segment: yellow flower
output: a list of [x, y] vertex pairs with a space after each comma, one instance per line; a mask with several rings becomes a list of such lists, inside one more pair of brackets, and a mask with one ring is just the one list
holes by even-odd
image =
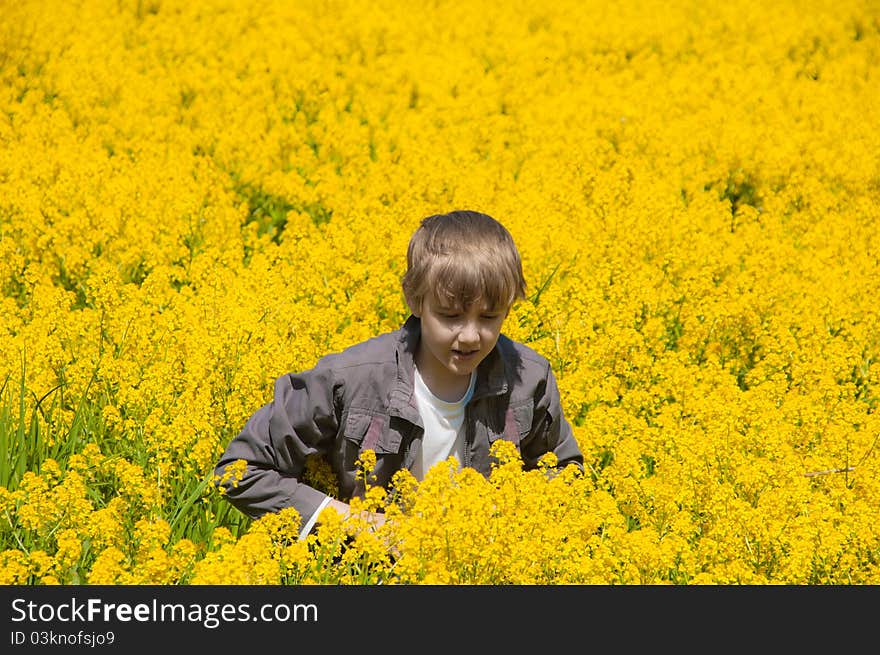
[[27, 584], [30, 574], [30, 567], [28, 563], [28, 555], [20, 550], [14, 549], [8, 549], [0, 552], [0, 582], [5, 585], [18, 585]]
[[107, 585], [126, 584], [130, 576], [126, 566], [124, 553], [119, 549], [113, 546], [103, 549], [95, 560], [88, 574], [87, 579], [88, 583], [92, 585]]
[[214, 476], [214, 483], [218, 486], [218, 490], [221, 495], [225, 495], [227, 485], [237, 489], [239, 483], [247, 471], [247, 463], [245, 459], [240, 459], [228, 464], [224, 469], [222, 476]]

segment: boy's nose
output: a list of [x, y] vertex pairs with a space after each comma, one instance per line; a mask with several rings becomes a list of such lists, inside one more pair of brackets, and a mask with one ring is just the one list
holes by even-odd
[[459, 342], [464, 345], [471, 345], [476, 346], [479, 342], [479, 333], [476, 326], [472, 323], [466, 323], [462, 328], [458, 336]]

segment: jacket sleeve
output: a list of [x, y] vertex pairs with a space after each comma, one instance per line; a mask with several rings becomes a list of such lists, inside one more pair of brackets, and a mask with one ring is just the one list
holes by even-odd
[[547, 372], [544, 387], [544, 392], [538, 402], [537, 408], [545, 410], [545, 431], [544, 440], [548, 452], [553, 452], [557, 457], [557, 467], [560, 471], [569, 464], [574, 464], [583, 472], [583, 456], [574, 435], [570, 424], [564, 415], [561, 405], [560, 395], [554, 373], [548, 363]]
[[[273, 399], [251, 416], [240, 433], [229, 444], [215, 467], [215, 479], [224, 487], [226, 497], [232, 505], [252, 519], [290, 506], [301, 514], [303, 524], [307, 523], [328, 496], [300, 481], [307, 456], [314, 454], [327, 454], [338, 430], [338, 419], [335, 412], [332, 373], [327, 367], [316, 368], [303, 373], [283, 375], [275, 381]], [[241, 479], [235, 482], [228, 479], [226, 466], [243, 459], [248, 465]]]

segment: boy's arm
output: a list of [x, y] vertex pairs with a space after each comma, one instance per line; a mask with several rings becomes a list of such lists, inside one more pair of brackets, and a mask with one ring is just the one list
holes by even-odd
[[546, 434], [547, 452], [553, 452], [557, 457], [557, 466], [559, 470], [570, 464], [574, 464], [583, 471], [583, 456], [574, 435], [570, 424], [564, 415], [561, 405], [560, 395], [554, 373], [548, 363], [547, 373], [544, 388], [544, 392], [537, 405], [537, 409], [546, 408], [545, 426]]
[[247, 422], [243, 429], [229, 444], [217, 464], [215, 474], [222, 481], [228, 465], [243, 459], [248, 467], [239, 481], [233, 482], [228, 474], [222, 484], [227, 499], [243, 513], [253, 518], [288, 507], [294, 507], [301, 515], [303, 525], [307, 524], [329, 496], [300, 481], [308, 455], [317, 453], [325, 454], [330, 448], [339, 426], [334, 409], [332, 373], [326, 368], [316, 368], [304, 373], [284, 375], [275, 381], [273, 400], [258, 410]]

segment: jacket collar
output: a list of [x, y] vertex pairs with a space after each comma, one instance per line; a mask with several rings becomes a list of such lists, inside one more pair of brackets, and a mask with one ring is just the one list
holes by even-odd
[[[421, 335], [420, 319], [411, 314], [398, 331], [398, 340], [396, 346], [396, 356], [397, 372], [396, 379], [389, 398], [389, 409], [396, 410], [392, 412], [414, 423], [421, 425], [414, 393], [414, 359]], [[484, 396], [504, 394], [508, 387], [504, 360], [497, 344], [479, 365], [472, 401]]]

